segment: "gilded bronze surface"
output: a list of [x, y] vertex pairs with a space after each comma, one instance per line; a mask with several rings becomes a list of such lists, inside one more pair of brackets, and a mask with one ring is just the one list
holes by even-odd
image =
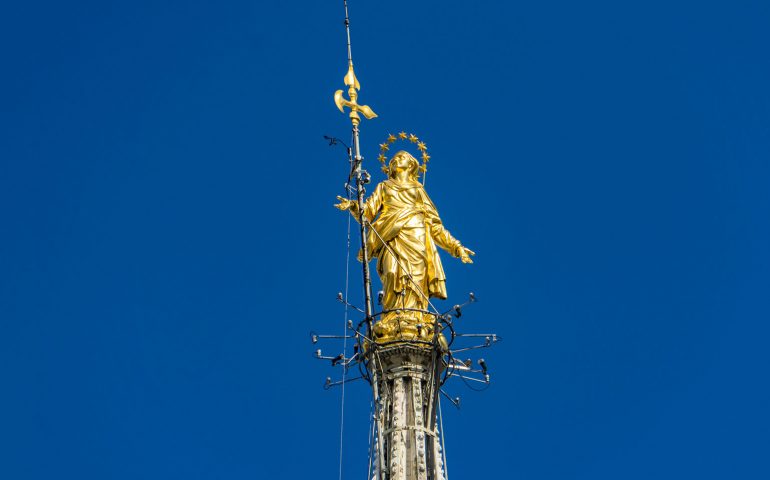
[[348, 86], [348, 94], [351, 100], [346, 100], [343, 95], [343, 90], [337, 90], [334, 95], [334, 101], [339, 110], [344, 113], [344, 107], [350, 108], [350, 112], [349, 116], [354, 126], [357, 126], [360, 122], [359, 111], [363, 114], [365, 118], [370, 119], [378, 117], [369, 106], [357, 104], [358, 92], [360, 85], [355, 75], [352, 61], [350, 61], [348, 71], [344, 78], [345, 85]]
[[427, 164], [431, 157], [427, 154], [427, 145], [423, 142], [415, 135], [411, 133], [408, 134], [402, 131], [397, 135], [389, 134], [385, 142], [380, 145], [380, 152], [378, 159], [382, 165], [382, 171], [388, 174], [389, 170], [389, 167], [385, 165], [387, 159], [386, 152], [390, 151], [390, 146], [398, 140], [407, 140], [414, 144], [416, 144], [422, 155], [423, 164], [419, 166], [419, 170], [424, 174], [427, 170]]
[[[377, 272], [382, 283], [384, 294], [382, 300], [383, 314], [374, 327], [375, 341], [380, 342], [417, 339], [432, 340], [435, 316], [428, 312], [429, 298], [447, 299], [445, 276], [437, 247], [442, 248], [465, 263], [472, 263], [470, 256], [475, 255], [473, 251], [463, 246], [443, 225], [436, 208], [418, 179], [421, 169], [419, 162], [407, 151], [399, 151], [390, 160], [386, 168], [388, 179], [379, 184], [364, 204], [364, 217], [368, 225], [367, 250], [372, 258], [377, 258]], [[359, 205], [356, 201], [337, 197], [340, 203], [334, 205], [341, 210], [347, 210], [359, 221]], [[402, 138], [412, 140], [403, 131]], [[414, 137], [414, 144], [419, 141]]]

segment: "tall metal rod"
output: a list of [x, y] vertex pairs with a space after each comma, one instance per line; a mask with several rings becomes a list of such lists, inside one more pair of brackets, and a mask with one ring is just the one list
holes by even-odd
[[[367, 246], [367, 220], [365, 214], [365, 186], [368, 175], [362, 168], [363, 158], [360, 151], [359, 130], [360, 118], [357, 111], [360, 107], [356, 103], [358, 83], [353, 73], [353, 67], [349, 18], [347, 0], [343, 0], [345, 11], [345, 24], [347, 40], [347, 49], [349, 73], [346, 77], [346, 83], [349, 88], [350, 101], [348, 105], [351, 109], [350, 117], [352, 124], [353, 148], [353, 169], [356, 181], [361, 243], [364, 291], [364, 310], [367, 327], [367, 338], [373, 339], [373, 328], [371, 282], [369, 263], [369, 254]], [[381, 404], [379, 390], [379, 379], [377, 362], [371, 361], [370, 364], [374, 366], [371, 372], [371, 381], [375, 413], [374, 421], [377, 434], [377, 447], [378, 477], [382, 480], [384, 473], [384, 457], [382, 453], [383, 446]], [[368, 347], [369, 355], [373, 355], [377, 345], [370, 341]]]
[[352, 52], [351, 47], [350, 30], [349, 26], [350, 24], [348, 12], [347, 0], [343, 0], [344, 1], [345, 17], [345, 22], [347, 37], [347, 49], [348, 59], [349, 65], [352, 65]]
[[[353, 130], [354, 167], [357, 189], [357, 199], [359, 211], [359, 221], [361, 240], [363, 280], [364, 284], [364, 306], [367, 328], [367, 337], [372, 339], [373, 324], [372, 309], [371, 278], [369, 264], [369, 254], [367, 246], [367, 220], [365, 214], [365, 203], [364, 199], [365, 191], [364, 171], [361, 167], [363, 159], [360, 153], [358, 119], [353, 119]], [[379, 377], [376, 362], [370, 362], [374, 367], [371, 372], [371, 381], [375, 411], [375, 421], [378, 442], [377, 447], [378, 477], [382, 480], [384, 472], [383, 442], [381, 416], [381, 405], [379, 391]], [[373, 354], [376, 348], [374, 342], [369, 343], [369, 355]]]
[[365, 214], [365, 203], [364, 199], [365, 191], [365, 182], [363, 169], [361, 168], [363, 159], [360, 153], [359, 134], [358, 122], [353, 121], [353, 140], [355, 173], [357, 189], [357, 199], [359, 211], [359, 222], [361, 239], [362, 259], [364, 290], [364, 312], [366, 317], [367, 327], [367, 336], [372, 339], [372, 304], [371, 281], [369, 262], [369, 254], [367, 246], [367, 220]]

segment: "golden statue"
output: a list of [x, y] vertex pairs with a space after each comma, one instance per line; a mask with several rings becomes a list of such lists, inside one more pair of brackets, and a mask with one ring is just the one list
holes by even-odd
[[[365, 203], [364, 216], [368, 223], [367, 250], [371, 258], [377, 258], [377, 272], [382, 283], [384, 293], [382, 299], [383, 315], [374, 327], [375, 340], [379, 342], [416, 339], [429, 340], [432, 336], [435, 317], [428, 312], [429, 298], [446, 299], [445, 275], [436, 245], [441, 247], [455, 257], [459, 257], [463, 263], [472, 263], [470, 256], [476, 253], [465, 247], [444, 228], [436, 208], [418, 179], [420, 171], [425, 172], [425, 166], [420, 166], [416, 158], [405, 151], [398, 151], [383, 169], [387, 173], [388, 179], [380, 183]], [[358, 202], [337, 196], [341, 203], [334, 205], [341, 210], [348, 210], [358, 221], [360, 214]], [[384, 153], [395, 139], [392, 135], [382, 149]], [[420, 143], [423, 159], [427, 161], [424, 144]], [[412, 136], [408, 139], [417, 144], [416, 137]], [[384, 155], [379, 157], [384, 164]]]

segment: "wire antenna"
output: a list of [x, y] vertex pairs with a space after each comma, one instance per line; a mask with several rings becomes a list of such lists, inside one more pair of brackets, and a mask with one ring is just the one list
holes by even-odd
[[347, 40], [347, 51], [348, 61], [349, 65], [352, 65], [352, 51], [351, 46], [350, 23], [348, 9], [347, 0], [343, 0], [344, 4], [345, 15], [345, 19], [344, 23], [346, 28]]

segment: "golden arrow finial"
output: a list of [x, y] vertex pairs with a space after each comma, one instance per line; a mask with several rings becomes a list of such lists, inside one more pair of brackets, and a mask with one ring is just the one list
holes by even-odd
[[363, 114], [365, 118], [370, 119], [378, 117], [368, 105], [359, 105], [357, 102], [358, 92], [360, 85], [355, 75], [352, 60], [349, 64], [348, 71], [344, 78], [345, 85], [348, 86], [348, 93], [350, 100], [345, 99], [343, 95], [343, 90], [337, 90], [334, 95], [334, 101], [339, 110], [344, 113], [344, 107], [350, 108], [350, 112], [349, 116], [354, 126], [357, 126], [360, 122], [359, 111]]

